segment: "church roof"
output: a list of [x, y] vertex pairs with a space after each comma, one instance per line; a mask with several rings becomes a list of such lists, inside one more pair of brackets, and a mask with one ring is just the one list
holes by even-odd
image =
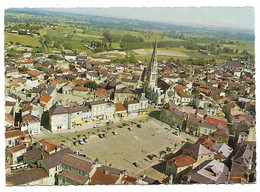
[[163, 94], [164, 93], [169, 89], [170, 85], [164, 81], [158, 78], [157, 82], [157, 86], [162, 90], [163, 90]]

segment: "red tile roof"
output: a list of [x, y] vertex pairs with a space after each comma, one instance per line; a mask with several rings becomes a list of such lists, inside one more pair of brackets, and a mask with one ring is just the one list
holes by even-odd
[[5, 134], [5, 138], [9, 138], [23, 136], [29, 133], [27, 132], [29, 131], [12, 130], [14, 131], [6, 131]]
[[123, 105], [122, 103], [117, 103], [115, 104], [116, 108], [116, 111], [126, 111], [126, 109]]
[[8, 149], [13, 153], [14, 153], [21, 150], [25, 149], [27, 147], [23, 144], [22, 144], [15, 146]]
[[94, 175], [92, 176], [90, 184], [91, 185], [103, 184], [107, 185], [111, 184], [115, 184], [116, 182], [119, 178], [119, 176], [113, 175], [106, 173], [105, 173], [101, 171], [96, 171]]
[[181, 167], [193, 164], [197, 161], [196, 160], [192, 158], [192, 157], [188, 155], [181, 154], [173, 158], [168, 160], [170, 162], [174, 162], [174, 163], [177, 167]]
[[46, 152], [50, 152], [55, 150], [55, 148], [58, 149], [60, 148], [60, 145], [49, 140], [45, 139], [44, 139], [40, 141], [39, 141], [44, 147], [45, 145], [45, 150]]
[[40, 99], [40, 101], [42, 101], [46, 103], [48, 103], [51, 99], [52, 97], [46, 94], [44, 94]]
[[28, 71], [27, 73], [32, 76], [35, 77], [39, 75], [40, 74], [38, 70], [31, 70], [33, 71]]

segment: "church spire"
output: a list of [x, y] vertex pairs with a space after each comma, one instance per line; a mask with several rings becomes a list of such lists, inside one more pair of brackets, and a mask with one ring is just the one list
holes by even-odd
[[157, 41], [155, 40], [153, 51], [151, 59], [150, 64], [157, 64]]
[[158, 71], [157, 70], [157, 41], [155, 41], [154, 45], [153, 54], [152, 52], [151, 62], [149, 63], [147, 75], [147, 80], [146, 87], [148, 87], [148, 88], [157, 86]]

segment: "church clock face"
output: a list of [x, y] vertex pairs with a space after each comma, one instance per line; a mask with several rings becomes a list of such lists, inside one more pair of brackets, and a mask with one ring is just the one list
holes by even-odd
[[166, 94], [168, 94], [168, 97], [172, 97], [173, 95], [173, 91], [170, 91]]

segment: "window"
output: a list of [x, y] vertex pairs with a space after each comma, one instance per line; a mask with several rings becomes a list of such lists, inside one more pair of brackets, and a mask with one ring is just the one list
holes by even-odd
[[204, 129], [204, 133], [207, 133], [207, 129]]

